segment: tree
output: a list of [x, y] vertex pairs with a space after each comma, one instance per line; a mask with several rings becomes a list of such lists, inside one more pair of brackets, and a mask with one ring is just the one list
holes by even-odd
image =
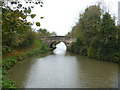
[[56, 36], [57, 35], [56, 32], [52, 32], [51, 35], [52, 36]]
[[95, 5], [91, 6], [84, 11], [86, 12], [82, 14], [79, 22], [81, 22], [79, 24], [81, 32], [84, 34], [84, 39], [86, 40], [87, 46], [88, 47], [89, 47], [91, 40], [95, 37], [96, 37], [97, 34], [99, 29], [98, 30], [99, 27], [101, 14], [101, 10], [99, 6], [100, 5]]
[[116, 28], [114, 19], [111, 18], [110, 14], [106, 12], [103, 16], [102, 20], [101, 21], [99, 35], [98, 34], [99, 40], [101, 38], [100, 42], [99, 46], [100, 45], [99, 49], [100, 47], [100, 54], [101, 54], [103, 58], [108, 59], [109, 59], [109, 60], [114, 58], [114, 54], [118, 51], [118, 45], [117, 47], [118, 43], [118, 40], [116, 36], [117, 36], [117, 26]]
[[[27, 7], [22, 4], [20, 0], [15, 1], [13, 0], [7, 0], [9, 1], [5, 1], [1, 2], [0, 0], [0, 4], [2, 4], [2, 38], [3, 36], [2, 41], [3, 52], [6, 51], [11, 52], [11, 49], [9, 48], [14, 48], [16, 47], [28, 45], [28, 44], [30, 45], [33, 41], [33, 40], [34, 37], [32, 33], [34, 33], [31, 28], [32, 23], [28, 22], [27, 23], [26, 17], [31, 16], [31, 18], [33, 18], [37, 15], [33, 14], [31, 14], [32, 7], [33, 9], [34, 7], [32, 6], [30, 6], [34, 4], [31, 4], [31, 5]], [[37, 4], [41, 4], [42, 6], [43, 2], [39, 1], [36, 1], [33, 3]], [[40, 24], [38, 21], [37, 24], [39, 26], [38, 24]], [[29, 2], [31, 1], [27, 2], [25, 3], [31, 3]], [[15, 7], [12, 6], [14, 5]], [[27, 44], [26, 43], [27, 41]]]
[[[39, 36], [51, 36], [52, 34], [52, 33], [51, 33], [46, 29], [39, 28], [41, 29], [37, 30], [37, 31], [39, 34]], [[54, 34], [56, 33], [53, 33], [53, 35]]]
[[[119, 31], [120, 33], [119, 27], [117, 28], [116, 24], [115, 26], [115, 21], [108, 12], [107, 12], [102, 15], [101, 12], [102, 11], [99, 5], [95, 5], [88, 7], [83, 14], [80, 15], [80, 18], [78, 24], [75, 25], [77, 26], [74, 26], [70, 35], [72, 35], [72, 34], [77, 36], [77, 41], [70, 46], [69, 49], [72, 52], [83, 55], [87, 55], [89, 57], [104, 60], [119, 62], [120, 64], [120, 59], [117, 59], [120, 57], [119, 44]], [[76, 33], [77, 32], [79, 33]]]

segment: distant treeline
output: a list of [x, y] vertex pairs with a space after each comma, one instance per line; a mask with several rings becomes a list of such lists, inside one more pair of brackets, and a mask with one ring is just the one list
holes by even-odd
[[85, 9], [85, 12], [82, 14], [80, 14], [80, 18], [78, 23], [73, 27], [72, 31], [68, 33], [68, 36], [72, 36], [77, 38], [77, 41], [71, 45], [68, 49], [71, 52], [76, 53], [82, 55], [88, 56], [88, 57], [97, 59], [102, 60], [113, 61], [119, 63], [120, 63], [120, 44], [119, 46], [120, 38], [119, 40], [120, 34], [120, 26], [116, 26], [115, 23], [115, 18], [112, 18], [110, 14], [108, 12], [104, 12], [103, 14], [103, 10], [100, 7], [100, 5], [93, 5]]

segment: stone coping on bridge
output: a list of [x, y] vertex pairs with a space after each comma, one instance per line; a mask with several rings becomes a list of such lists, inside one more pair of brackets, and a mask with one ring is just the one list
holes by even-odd
[[49, 37], [47, 38], [54, 37], [63, 37], [70, 38], [74, 38], [76, 37], [64, 36], [41, 36], [41, 38], [44, 38]]

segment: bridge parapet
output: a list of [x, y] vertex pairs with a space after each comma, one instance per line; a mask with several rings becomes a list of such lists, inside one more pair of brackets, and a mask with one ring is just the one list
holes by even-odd
[[51, 45], [51, 43], [56, 42], [63, 42], [68, 46], [69, 46], [74, 42], [76, 41], [76, 38], [64, 36], [47, 36], [45, 37], [40, 37], [40, 39], [44, 42], [49, 45]]

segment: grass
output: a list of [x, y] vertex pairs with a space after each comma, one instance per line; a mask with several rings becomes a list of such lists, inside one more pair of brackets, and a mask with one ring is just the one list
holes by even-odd
[[12, 56], [19, 55], [19, 54], [27, 52], [32, 50], [36, 48], [42, 48], [43, 44], [42, 41], [38, 40], [34, 40], [33, 44], [28, 47], [24, 47], [14, 48], [14, 51], [12, 52], [3, 54], [2, 57], [3, 59], [8, 58]]

